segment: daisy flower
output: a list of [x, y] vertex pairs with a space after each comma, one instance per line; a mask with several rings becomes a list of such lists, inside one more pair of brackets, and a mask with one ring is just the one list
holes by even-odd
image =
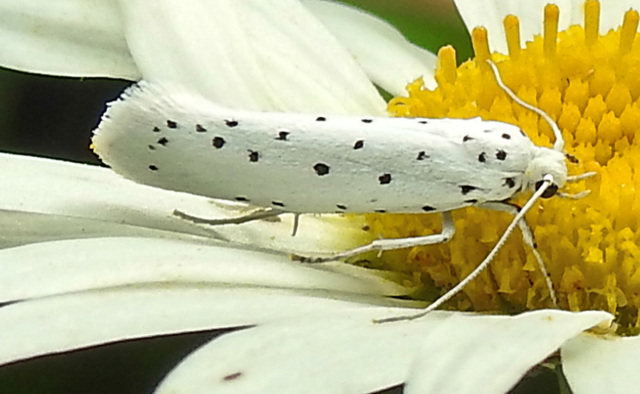
[[[409, 96], [393, 98], [387, 109], [396, 116], [481, 117], [519, 124], [539, 146], [551, 143], [551, 136], [536, 116], [514, 105], [497, 87], [484, 61], [492, 56], [504, 79], [520, 96], [554, 116], [563, 130], [569, 151], [581, 161], [571, 171], [595, 170], [598, 176], [574, 187], [593, 190], [589, 197], [576, 201], [550, 200], [528, 216], [565, 311], [544, 309], [513, 316], [438, 311], [416, 320], [377, 325], [373, 320], [405, 313], [423, 304], [393, 297], [445, 291], [479, 261], [499, 235], [506, 219], [494, 213], [457, 212], [458, 235], [450, 245], [386, 253], [371, 262], [391, 275], [338, 263], [314, 268], [290, 262], [281, 251], [339, 250], [372, 237], [429, 233], [440, 226], [432, 218], [372, 215], [344, 220], [304, 219], [298, 237], [288, 238], [289, 221], [207, 229], [170, 216], [174, 208], [216, 216], [235, 215], [240, 208], [194, 196], [132, 184], [101, 168], [2, 154], [3, 168], [1, 206], [3, 220], [0, 283], [0, 361], [4, 363], [121, 340], [214, 328], [251, 327], [222, 336], [192, 353], [168, 375], [155, 392], [266, 391], [368, 392], [405, 383], [407, 392], [504, 392], [551, 353], [561, 348], [562, 365], [573, 390], [590, 393], [614, 380], [621, 389], [633, 387], [635, 376], [625, 372], [637, 345], [635, 339], [579, 333], [617, 316], [621, 334], [634, 333], [637, 310], [634, 305], [634, 211], [620, 215], [620, 205], [633, 205], [633, 124], [634, 80], [623, 77], [633, 66], [636, 13], [628, 13], [620, 29], [602, 36], [598, 33], [619, 24], [622, 11], [615, 6], [599, 15], [598, 2], [587, 2], [584, 26], [569, 26], [584, 7], [581, 1], [545, 8], [544, 37], [533, 39], [532, 9], [542, 12], [545, 1], [518, 7], [510, 3], [457, 3], [469, 26], [485, 25], [472, 33], [476, 59], [456, 67], [451, 48], [440, 51], [434, 80], [429, 73], [431, 58], [381, 21], [352, 8], [321, 1], [261, 1], [179, 2], [103, 2], [88, 9], [84, 2], [70, 0], [63, 5], [40, 2], [2, 5], [8, 33], [3, 35], [2, 65], [28, 71], [64, 75], [107, 76], [178, 83], [218, 103], [246, 109], [381, 115], [386, 107], [370, 81], [398, 96], [417, 75], [424, 78], [408, 85]], [[549, 306], [541, 280], [521, 242], [515, 236], [490, 269], [447, 307], [464, 310], [523, 311]], [[497, 38], [506, 14], [508, 52], [491, 55], [486, 35]], [[604, 360], [607, 369], [593, 372]], [[572, 16], [558, 22], [556, 14]]]

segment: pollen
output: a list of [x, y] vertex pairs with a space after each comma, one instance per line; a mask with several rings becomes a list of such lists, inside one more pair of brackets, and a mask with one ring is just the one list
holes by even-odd
[[[561, 191], [573, 195], [589, 189], [590, 195], [577, 199], [555, 197], [539, 202], [526, 216], [555, 289], [560, 309], [575, 311], [598, 309], [615, 314], [625, 334], [640, 333], [640, 193], [640, 135], [636, 137], [640, 124], [640, 40], [637, 36], [638, 11], [627, 11], [619, 27], [603, 34], [599, 32], [600, 2], [589, 0], [585, 3], [583, 25], [574, 25], [562, 31], [557, 30], [561, 8], [549, 4], [544, 10], [544, 30], [521, 48], [519, 19], [511, 15], [504, 20], [508, 53], [490, 52], [487, 29], [477, 28], [471, 33], [475, 58], [457, 66], [453, 47], [444, 47], [439, 51], [435, 90], [428, 90], [419, 79], [407, 86], [408, 97], [396, 97], [389, 102], [389, 112], [395, 116], [445, 118], [469, 118], [479, 116], [487, 120], [498, 120], [519, 126], [536, 145], [551, 147], [554, 141], [552, 130], [539, 116], [513, 102], [497, 85], [486, 60], [491, 59], [498, 67], [502, 79], [521, 99], [545, 111], [560, 126], [565, 142], [565, 153], [575, 156], [578, 163], [566, 160], [570, 176], [592, 171], [597, 175], [582, 181], [568, 184]], [[420, 289], [420, 296], [433, 299], [455, 286], [485, 258], [512, 219], [511, 214], [473, 207], [453, 211], [457, 231], [450, 243], [385, 252], [379, 262], [386, 268], [406, 273]], [[516, 231], [488, 268], [447, 304], [448, 309], [510, 313], [552, 307], [550, 296], [534, 256]], [[439, 214], [414, 215], [369, 214], [366, 218], [372, 237], [396, 238], [433, 234], [441, 231]], [[511, 202], [522, 205], [531, 194], [528, 190]]]

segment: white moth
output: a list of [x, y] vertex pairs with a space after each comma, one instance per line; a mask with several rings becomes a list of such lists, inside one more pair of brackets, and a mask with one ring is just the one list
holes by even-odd
[[[124, 177], [148, 185], [271, 208], [273, 213], [368, 213], [375, 212], [408, 213], [444, 212], [442, 234], [397, 240], [383, 240], [318, 261], [332, 260], [371, 250], [386, 250], [447, 241], [455, 233], [449, 211], [471, 205], [517, 212], [517, 208], [502, 202], [522, 191], [540, 189], [538, 195], [549, 197], [568, 180], [561, 139], [554, 149], [536, 146], [517, 126], [501, 122], [471, 119], [385, 118], [250, 112], [222, 107], [196, 95], [173, 88], [142, 82], [127, 89], [119, 100], [110, 103], [93, 138], [93, 146], [102, 161]], [[520, 224], [526, 242], [533, 246], [533, 238], [522, 218], [523, 211], [510, 227]]]

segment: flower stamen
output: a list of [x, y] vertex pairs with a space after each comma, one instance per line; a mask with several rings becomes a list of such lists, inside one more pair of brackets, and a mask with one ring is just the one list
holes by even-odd
[[488, 39], [488, 33], [485, 27], [477, 27], [473, 29], [471, 36], [473, 49], [474, 49], [475, 57], [478, 66], [483, 73], [489, 72], [489, 66], [486, 62], [490, 57], [490, 53]]
[[599, 34], [600, 6], [599, 1], [593, 0], [587, 0], [585, 3], [585, 42], [587, 46], [591, 46], [597, 41]]
[[544, 53], [547, 58], [551, 58], [555, 56], [556, 52], [558, 31], [559, 13], [559, 7], [554, 4], [546, 4], [544, 11]]
[[520, 35], [519, 20], [516, 16], [512, 15], [508, 15], [504, 21], [504, 26], [505, 32], [509, 55], [513, 60], [517, 60], [519, 57], [521, 49], [520, 44]]
[[625, 13], [624, 20], [621, 31], [620, 36], [619, 54], [623, 55], [630, 51], [632, 47], [636, 34], [638, 26], [639, 15], [637, 11], [633, 10], [630, 10]]
[[456, 54], [452, 47], [447, 46], [440, 49], [438, 55], [438, 69], [442, 72], [438, 75], [444, 78], [444, 83], [451, 84], [455, 84], [457, 77], [457, 73]]

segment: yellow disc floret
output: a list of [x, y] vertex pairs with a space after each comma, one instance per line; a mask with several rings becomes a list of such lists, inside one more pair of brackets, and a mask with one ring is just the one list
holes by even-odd
[[[638, 11], [628, 11], [620, 28], [599, 35], [599, 2], [590, 0], [585, 3], [585, 26], [573, 26], [558, 32], [558, 6], [550, 5], [545, 8], [544, 33], [521, 48], [517, 17], [509, 16], [504, 21], [508, 54], [490, 53], [486, 29], [476, 28], [472, 36], [476, 58], [456, 67], [454, 50], [448, 46], [440, 50], [436, 79], [439, 87], [431, 92], [418, 80], [407, 86], [408, 97], [396, 97], [389, 103], [389, 110], [394, 116], [467, 118], [479, 116], [487, 120], [497, 120], [519, 125], [538, 146], [552, 146], [554, 141], [551, 129], [539, 116], [513, 102], [497, 85], [486, 60], [490, 58], [498, 65], [502, 79], [521, 99], [543, 110], [557, 122], [565, 138], [565, 152], [578, 158], [578, 163], [567, 162], [570, 174], [597, 172], [592, 178], [565, 186], [565, 193], [578, 193], [586, 189], [591, 193], [582, 199], [553, 198], [543, 201], [526, 216], [554, 284], [561, 308], [571, 310], [601, 309], [616, 314], [627, 332], [635, 332], [640, 325], [638, 310], [640, 303], [640, 197], [636, 190], [640, 183], [640, 136], [636, 137], [640, 124], [640, 43], [637, 39]], [[475, 208], [454, 211], [457, 232], [453, 240], [446, 244], [383, 253], [381, 263], [387, 268], [408, 273], [424, 291], [423, 296], [434, 298], [459, 282], [486, 256], [511, 220], [509, 214]], [[514, 312], [551, 306], [547, 289], [534, 257], [516, 233], [485, 272], [467, 286], [463, 293], [447, 305], [450, 309]], [[424, 235], [440, 231], [440, 215], [371, 215], [366, 217], [372, 237], [403, 237]], [[526, 200], [526, 195], [513, 201], [519, 204]]]

